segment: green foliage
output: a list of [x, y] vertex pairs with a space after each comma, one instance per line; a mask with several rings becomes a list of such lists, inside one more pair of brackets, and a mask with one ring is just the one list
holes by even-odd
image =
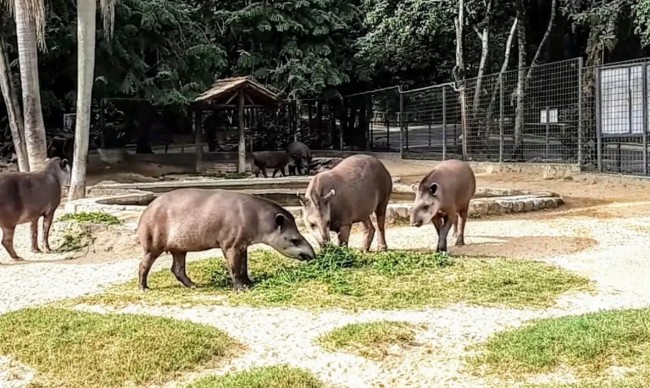
[[145, 303], [178, 305], [193, 304], [220, 304], [266, 306], [293, 306], [314, 309], [332, 308], [359, 309], [399, 309], [438, 306], [461, 302], [479, 305], [525, 307], [545, 307], [553, 305], [558, 295], [568, 291], [589, 289], [591, 283], [586, 279], [569, 273], [559, 268], [532, 261], [501, 259], [482, 260], [463, 258], [459, 260], [451, 259], [446, 255], [400, 251], [381, 252], [365, 254], [350, 248], [327, 246], [319, 254], [317, 259], [305, 264], [266, 250], [249, 253], [249, 272], [256, 285], [245, 293], [233, 292], [229, 275], [223, 259], [202, 260], [188, 264], [188, 273], [198, 286], [192, 290], [184, 289], [167, 270], [149, 274], [150, 293], [138, 292], [136, 280], [110, 288], [106, 293], [74, 299], [70, 303], [85, 303], [121, 305], [129, 303]]
[[240, 3], [236, 2], [223, 4], [223, 9], [215, 10], [215, 23], [224, 28], [223, 35], [235, 39], [230, 46], [235, 49], [233, 73], [252, 75], [263, 82], [272, 84], [286, 97], [292, 98], [320, 93], [329, 88], [335, 88], [351, 81], [352, 69], [350, 50], [351, 40], [358, 31], [355, 27], [358, 14], [357, 7], [350, 1], [318, 0], [276, 0]]
[[67, 213], [63, 215], [60, 219], [62, 221], [72, 221], [80, 223], [90, 223], [108, 225], [118, 225], [122, 223], [122, 220], [115, 216], [104, 212], [82, 212], [78, 213]]
[[633, 382], [648, 381], [650, 374], [650, 309], [636, 309], [598, 312], [577, 316], [537, 320], [523, 327], [496, 334], [485, 343], [477, 346], [483, 352], [477, 357], [471, 357], [472, 364], [477, 367], [485, 368], [485, 372], [494, 373], [521, 381], [524, 375], [546, 373], [568, 369], [573, 372], [585, 383], [601, 383], [608, 378], [610, 367], [621, 367], [629, 370], [629, 374], [620, 386], [638, 386]]
[[223, 332], [215, 328], [186, 321], [179, 321], [167, 318], [128, 314], [100, 314], [45, 307], [20, 310], [4, 315], [0, 319], [0, 353], [37, 370], [37, 386], [94, 387], [121, 387], [134, 384], [138, 386], [164, 382], [183, 372], [190, 371], [199, 366], [207, 366], [231, 354], [239, 345]]
[[650, 0], [640, 0], [634, 7], [635, 14], [636, 16], [635, 20], [637, 27], [636, 32], [641, 38], [644, 45], [650, 45]]
[[396, 345], [400, 345], [404, 346], [415, 345], [416, 326], [407, 322], [380, 321], [375, 322], [350, 324], [337, 328], [318, 337], [318, 342], [326, 349], [333, 351], [341, 350], [359, 354], [370, 359], [381, 360], [388, 354], [388, 347]]
[[279, 366], [261, 367], [252, 369], [237, 373], [230, 373], [223, 376], [213, 376], [202, 378], [191, 384], [186, 388], [286, 388], [290, 387], [294, 388], [321, 388], [326, 386], [309, 372], [305, 370], [290, 367], [286, 365], [277, 365]]

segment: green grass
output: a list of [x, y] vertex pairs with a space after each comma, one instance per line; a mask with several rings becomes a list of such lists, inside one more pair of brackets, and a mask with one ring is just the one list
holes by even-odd
[[79, 213], [67, 213], [62, 216], [59, 220], [64, 221], [71, 221], [79, 223], [90, 223], [108, 225], [118, 225], [123, 222], [117, 217], [113, 215], [108, 214], [104, 212], [81, 212]]
[[578, 387], [599, 386], [608, 380], [608, 368], [613, 367], [631, 368], [631, 373], [620, 381], [610, 381], [608, 386], [634, 386], [643, 381], [650, 381], [650, 309], [637, 309], [635, 310], [615, 310], [560, 318], [539, 320], [520, 328], [496, 334], [485, 343], [478, 346], [481, 354], [470, 359], [471, 365], [482, 373], [493, 374], [508, 378], [520, 379], [528, 375], [548, 373], [567, 368], [582, 380]]
[[46, 307], [20, 310], [0, 316], [0, 354], [8, 356], [35, 369], [37, 373], [37, 386], [52, 386], [60, 384], [66, 387], [121, 387], [128, 383], [144, 384], [165, 382], [181, 372], [192, 370], [199, 366], [211, 365], [231, 354], [240, 346], [220, 330], [207, 326], [164, 318], [124, 314], [98, 314]]
[[73, 303], [89, 303], [119, 305], [130, 303], [161, 304], [165, 305], [218, 304], [266, 306], [291, 306], [315, 309], [339, 308], [350, 309], [402, 309], [429, 306], [441, 307], [451, 303], [462, 302], [478, 305], [524, 307], [545, 307], [553, 305], [558, 295], [568, 291], [589, 289], [590, 282], [556, 267], [537, 262], [507, 259], [453, 259], [446, 255], [403, 251], [363, 254], [356, 250], [330, 246], [321, 250], [316, 261], [301, 263], [268, 251], [259, 251], [249, 254], [249, 271], [257, 286], [245, 293], [232, 292], [231, 283], [223, 259], [210, 259], [188, 264], [188, 274], [199, 286], [193, 290], [184, 289], [167, 269], [149, 275], [150, 292], [143, 293], [138, 290], [136, 280], [112, 287], [102, 294], [75, 299]]
[[367, 323], [349, 324], [333, 330], [320, 336], [317, 340], [324, 348], [331, 351], [335, 351], [339, 350], [358, 354], [364, 357], [375, 360], [382, 360], [388, 353], [388, 348], [392, 345], [399, 345], [404, 346], [415, 345], [416, 326], [407, 322], [380, 321]]
[[222, 376], [212, 376], [200, 379], [189, 385], [187, 388], [321, 388], [326, 386], [307, 371], [283, 365], [278, 366], [264, 367], [251, 369], [243, 372], [229, 374]]

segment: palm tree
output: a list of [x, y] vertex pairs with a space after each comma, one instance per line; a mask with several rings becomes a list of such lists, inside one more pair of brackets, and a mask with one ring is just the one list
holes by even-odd
[[[78, 80], [76, 114], [74, 153], [70, 187], [67, 199], [72, 200], [85, 197], [85, 187], [89, 140], [90, 120], [95, 59], [96, 29], [96, 0], [77, 0], [78, 28]], [[104, 26], [104, 36], [111, 37], [114, 23], [114, 10], [115, 0], [100, 0], [100, 4]]]
[[44, 5], [42, 0], [3, 0], [7, 5], [11, 6], [13, 1], [13, 9], [15, 17], [19, 59], [24, 121], [25, 143], [29, 161], [30, 170], [39, 169], [45, 161], [47, 154], [46, 139], [43, 116], [41, 106], [40, 89], [38, 71], [38, 59], [37, 44], [44, 48]]

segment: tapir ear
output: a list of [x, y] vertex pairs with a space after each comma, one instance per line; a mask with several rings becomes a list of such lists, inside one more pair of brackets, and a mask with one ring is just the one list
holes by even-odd
[[428, 192], [433, 196], [435, 196], [438, 191], [439, 187], [440, 186], [436, 183], [432, 183], [429, 187]]
[[280, 213], [279, 213], [275, 215], [275, 223], [278, 228], [284, 226], [286, 219], [284, 215]]
[[321, 198], [325, 201], [329, 201], [332, 197], [334, 197], [336, 193], [335, 189], [332, 188], [326, 195]]
[[410, 186], [413, 192], [418, 192], [418, 185], [414, 184], [413, 184]]
[[67, 159], [63, 159], [62, 161], [61, 159], [60, 165], [61, 169], [66, 169], [67, 165], [68, 167], [68, 163]]

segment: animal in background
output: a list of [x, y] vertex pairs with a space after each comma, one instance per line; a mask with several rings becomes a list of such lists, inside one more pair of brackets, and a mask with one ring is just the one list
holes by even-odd
[[7, 172], [0, 174], [0, 226], [3, 233], [2, 244], [12, 259], [17, 260], [23, 260], [15, 251], [13, 241], [16, 226], [20, 224], [31, 223], [31, 236], [32, 252], [40, 252], [38, 244], [38, 220], [43, 217], [43, 250], [47, 252], [51, 251], [49, 243], [49, 234], [55, 212], [61, 201], [62, 187], [70, 185], [70, 167], [67, 160], [55, 157], [46, 160], [45, 164], [41, 170], [33, 172]]
[[278, 171], [281, 172], [282, 176], [286, 176], [284, 168], [285, 169], [290, 160], [289, 155], [286, 151], [258, 151], [253, 153], [253, 168], [255, 176], [258, 177], [261, 171], [265, 178], [269, 178], [266, 171], [267, 168], [273, 168], [274, 170], [272, 175], [274, 178]]
[[309, 175], [310, 165], [312, 161], [312, 155], [310, 150], [308, 146], [303, 143], [298, 141], [294, 141], [288, 145], [287, 150], [290, 156], [293, 160], [296, 166], [296, 171], [299, 176], [303, 167], [304, 167], [305, 175]]

